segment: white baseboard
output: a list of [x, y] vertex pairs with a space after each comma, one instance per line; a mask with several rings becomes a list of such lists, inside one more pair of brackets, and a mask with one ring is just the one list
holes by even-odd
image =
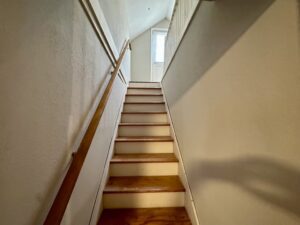
[[[93, 210], [89, 225], [97, 225], [99, 219], [102, 213], [103, 209], [103, 192], [106, 184], [109, 178], [109, 170], [110, 162], [114, 153], [115, 141], [116, 138], [118, 134], [118, 126], [121, 120], [121, 113], [123, 109], [125, 99], [126, 95], [126, 90], [123, 97], [118, 114], [118, 117], [115, 125], [114, 132], [112, 137], [110, 146], [105, 164], [102, 178], [100, 182], [97, 198], [95, 204], [94, 210]], [[126, 88], [127, 90], [127, 86], [126, 84]]]
[[179, 161], [179, 176], [184, 186], [186, 191], [185, 200], [185, 207], [192, 223], [194, 225], [200, 225], [197, 214], [193, 198], [188, 181], [185, 168], [184, 165], [183, 160], [179, 146], [175, 132], [173, 125], [173, 123], [168, 105], [168, 103], [165, 95], [163, 86], [161, 84], [164, 100], [166, 104], [166, 108], [169, 121], [170, 121], [171, 135], [173, 137], [174, 141], [174, 153], [177, 157]]

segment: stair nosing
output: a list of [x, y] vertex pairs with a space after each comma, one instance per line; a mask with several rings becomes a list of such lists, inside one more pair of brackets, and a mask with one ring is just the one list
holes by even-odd
[[170, 123], [120, 123], [119, 126], [170, 126]]
[[144, 81], [131, 81], [128, 83], [155, 83], [160, 84], [160, 82]]
[[163, 88], [159, 87], [128, 87], [128, 89], [141, 89], [144, 90], [142, 89], [149, 90], [160, 90]]
[[158, 102], [154, 101], [148, 101], [150, 102], [145, 101], [141, 102], [143, 101], [139, 102], [124, 102], [124, 104], [165, 104], [165, 102], [163, 101], [156, 101]]
[[171, 207], [165, 207], [161, 208], [157, 207], [151, 208], [105, 208], [102, 213], [97, 225], [100, 225], [133, 224], [137, 225], [136, 221], [141, 221], [137, 224], [151, 224], [156, 221], [161, 224], [162, 220], [164, 224], [183, 225], [192, 225], [192, 224], [186, 209], [184, 206], [175, 206]]
[[154, 112], [148, 111], [140, 112], [134, 111], [136, 112], [123, 112], [120, 114], [167, 114], [167, 112], [165, 111], [152, 111]]
[[125, 161], [127, 162], [123, 161], [125, 162], [117, 161], [111, 161], [110, 164], [123, 164], [121, 165], [128, 164], [148, 164], [163, 163], [163, 164], [168, 163], [178, 163], [178, 161], [172, 160], [174, 161], [169, 160], [167, 161]]
[[152, 93], [154, 94], [126, 94], [126, 96], [130, 96], [137, 97], [142, 96], [140, 97], [151, 96], [149, 97], [158, 96], [163, 96], [163, 94], [158, 94]]
[[[135, 180], [139, 178], [149, 179], [151, 181], [151, 179], [156, 178], [156, 179], [163, 178], [177, 178], [175, 182], [179, 186], [171, 188], [173, 187], [166, 185], [165, 186], [161, 184], [155, 187], [151, 186], [151, 182], [149, 186], [137, 184], [136, 186], [132, 185], [133, 184], [125, 186], [127, 185], [121, 186], [119, 183], [119, 187], [112, 188], [114, 185], [117, 186], [116, 184], [108, 184], [105, 187], [103, 193], [106, 194], [114, 194], [145, 193], [174, 193], [185, 192], [185, 189], [178, 175], [175, 175], [171, 176], [125, 176], [121, 177], [117, 176], [111, 176], [109, 179], [108, 183], [112, 179], [117, 179], [117, 178], [125, 180]], [[167, 180], [163, 180], [161, 181], [165, 181]]]
[[118, 142], [172, 142], [175, 140], [171, 137], [167, 136], [118, 136], [115, 141]]
[[[131, 153], [127, 154], [114, 154], [110, 162], [112, 164], [123, 164], [147, 163], [178, 163], [179, 161], [173, 153], [158, 153], [150, 154], [152, 153], [145, 154], [138, 154]], [[147, 154], [148, 156], [152, 156], [156, 155], [161, 157], [153, 157], [147, 158]], [[131, 158], [127, 159], [129, 158], [124, 157], [122, 162], [122, 156], [131, 156]], [[141, 157], [134, 158], [134, 156], [141, 156], [141, 155], [145, 158]], [[149, 160], [144, 160], [147, 159]]]

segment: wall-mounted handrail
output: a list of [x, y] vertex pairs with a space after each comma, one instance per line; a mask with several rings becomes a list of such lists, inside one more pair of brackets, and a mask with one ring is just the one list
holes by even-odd
[[115, 79], [118, 74], [125, 54], [127, 49], [128, 49], [129, 41], [125, 41], [125, 46], [122, 51], [118, 60], [117, 61], [116, 66], [112, 74], [108, 84], [103, 94], [98, 106], [96, 110], [85, 134], [77, 151], [74, 155], [73, 159], [66, 175], [57, 194], [48, 214], [44, 223], [44, 225], [59, 225], [61, 222], [70, 199], [79, 175], [84, 162], [87, 155], [93, 139], [109, 98]]

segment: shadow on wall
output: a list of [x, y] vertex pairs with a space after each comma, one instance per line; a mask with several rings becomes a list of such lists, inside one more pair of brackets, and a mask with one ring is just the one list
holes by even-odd
[[[272, 4], [276, 0], [254, 0], [250, 1], [240, 0], [222, 0], [210, 2], [203, 1], [200, 6], [188, 30], [167, 73], [163, 82], [164, 83], [171, 85], [176, 78], [177, 88], [169, 88], [167, 95], [170, 106], [174, 105], [180, 97], [184, 95], [186, 91], [212, 67], [225, 53], [250, 27]], [[176, 76], [173, 74], [186, 74], [188, 69], [188, 80], [186, 76]]]
[[217, 180], [224, 182], [231, 183], [237, 186], [262, 200], [282, 208], [294, 214], [298, 217], [300, 217], [300, 171], [277, 161], [265, 158], [253, 157], [245, 157], [243, 158], [238, 158], [230, 160], [220, 160], [202, 161], [193, 166], [191, 177], [196, 177], [198, 178], [191, 181], [191, 185], [199, 189], [203, 188], [208, 181]]

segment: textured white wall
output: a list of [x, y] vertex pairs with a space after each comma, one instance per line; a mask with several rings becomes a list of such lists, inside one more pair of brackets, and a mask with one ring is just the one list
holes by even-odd
[[[131, 75], [131, 79], [134, 81], [151, 81], [151, 28], [150, 28], [132, 41], [131, 46], [132, 46], [131, 65], [132, 74]], [[152, 28], [168, 28], [169, 24], [168, 20], [164, 19], [159, 23], [153, 26]]]
[[171, 113], [199, 218], [201, 225], [231, 225], [235, 224], [252, 225], [296, 225], [300, 224], [300, 95], [299, 40], [299, 7], [297, 0], [287, 0], [265, 1], [222, 0], [213, 2], [203, 2], [192, 23], [163, 81], [163, 85]]
[[[51, 201], [71, 159], [71, 153], [75, 150], [92, 114], [89, 114], [91, 107], [96, 105], [98, 96], [103, 90], [105, 79], [111, 67], [110, 63], [78, 1], [58, 1], [34, 0], [32, 1], [7, 1], [1, 2], [0, 12], [1, 26], [0, 45], [0, 128], [0, 220], [2, 225], [24, 225], [41, 224], [49, 208]], [[72, 222], [76, 220], [82, 224], [87, 224], [95, 195], [96, 189], [100, 179], [117, 115], [125, 89], [124, 85], [117, 80], [110, 102], [109, 113], [105, 113], [90, 155], [78, 182], [72, 202], [76, 202], [76, 207], [70, 207], [68, 213], [68, 219]], [[115, 43], [120, 47], [121, 34]]]
[[107, 24], [108, 23], [112, 37], [113, 37], [118, 51], [120, 52], [123, 44], [124, 42], [124, 37], [129, 38], [128, 18], [127, 5], [125, 1], [115, 0], [98, 0], [106, 19]]

